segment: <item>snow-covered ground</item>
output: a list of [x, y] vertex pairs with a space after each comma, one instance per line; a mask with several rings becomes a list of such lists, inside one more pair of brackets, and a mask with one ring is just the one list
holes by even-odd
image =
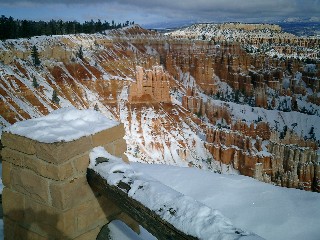
[[320, 239], [319, 225], [320, 213], [320, 194], [293, 189], [283, 188], [260, 182], [248, 177], [237, 175], [224, 175], [198, 169], [194, 168], [185, 168], [166, 165], [155, 165], [136, 163], [131, 163], [134, 169], [150, 176], [178, 191], [199, 201], [214, 209], [218, 209], [225, 216], [231, 220], [234, 225], [245, 230], [251, 231], [266, 239], [273, 240], [285, 240], [283, 239], [298, 240], [305, 239], [312, 240], [316, 240]]
[[140, 233], [139, 235], [126, 225], [126, 224], [119, 220], [115, 220], [108, 224], [109, 231], [109, 238], [111, 238], [107, 240], [158, 240], [154, 237], [150, 233], [140, 226]]
[[[105, 179], [111, 185], [117, 186], [120, 182], [129, 186], [129, 189], [126, 190], [119, 187], [119, 189], [125, 192], [130, 197], [136, 200], [151, 210], [157, 215], [181, 231], [196, 238], [206, 240], [230, 240], [234, 239], [249, 240], [259, 240], [263, 239], [250, 231], [244, 231], [234, 226], [231, 221], [227, 218], [218, 210], [209, 207], [199, 201], [196, 201], [192, 198], [163, 184], [159, 181], [152, 178], [148, 174], [144, 174], [135, 169], [130, 165], [125, 163], [120, 159], [113, 156], [106, 152], [103, 147], [96, 147], [90, 153], [90, 161], [89, 168], [91, 168]], [[104, 158], [106, 161], [95, 161], [99, 158]]]

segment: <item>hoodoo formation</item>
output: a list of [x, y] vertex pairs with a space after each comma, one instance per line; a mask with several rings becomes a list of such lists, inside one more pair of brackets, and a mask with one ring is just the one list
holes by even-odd
[[[130, 160], [198, 167], [219, 172], [238, 172], [262, 181], [286, 187], [298, 188], [310, 191], [320, 191], [320, 162], [319, 157], [320, 125], [320, 62], [319, 38], [302, 38], [283, 32], [279, 26], [263, 24], [231, 24], [200, 24], [164, 34], [146, 30], [136, 25], [99, 34], [83, 34], [8, 40], [0, 42], [0, 124], [4, 127], [21, 120], [46, 115], [54, 109], [71, 106], [81, 109], [94, 108], [109, 117], [124, 122], [127, 153]], [[31, 52], [33, 45], [37, 47], [41, 64], [37, 66], [33, 63]], [[52, 97], [55, 91], [57, 99]]]

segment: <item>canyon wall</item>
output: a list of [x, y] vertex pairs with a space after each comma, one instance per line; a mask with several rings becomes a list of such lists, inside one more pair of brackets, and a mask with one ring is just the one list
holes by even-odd
[[131, 83], [129, 90], [129, 102], [135, 103], [140, 102], [170, 102], [169, 86], [170, 86], [169, 80], [172, 78], [168, 73], [166, 73], [162, 66], [153, 66], [152, 69], [144, 69], [143, 67], [137, 66], [136, 69], [136, 82]]
[[248, 176], [253, 177], [261, 181], [275, 184], [280, 186], [292, 188], [297, 188], [309, 191], [319, 191], [319, 180], [320, 178], [318, 156], [312, 148], [306, 147], [300, 147], [296, 145], [286, 145], [270, 141], [266, 146], [269, 152], [265, 152], [262, 148], [262, 139], [257, 136], [253, 137], [245, 135], [238, 131], [222, 131], [218, 129], [207, 129], [206, 134], [206, 147], [212, 154], [215, 159], [227, 165], [231, 165], [242, 174]]
[[[99, 34], [36, 38], [30, 40], [6, 41], [0, 51], [0, 59], [3, 64], [0, 77], [0, 103], [1, 125], [5, 126], [21, 120], [44, 115], [59, 107], [72, 106], [80, 109], [95, 108], [110, 117], [124, 122], [129, 153], [143, 161], [186, 165], [204, 168], [213, 167], [204, 160], [211, 158], [232, 166], [243, 174], [265, 181], [288, 187], [296, 187], [319, 192], [318, 175], [319, 168], [314, 156], [318, 146], [315, 140], [306, 140], [301, 136], [295, 136], [289, 131], [280, 139], [270, 124], [259, 119], [249, 123], [235, 117], [230, 110], [228, 103], [232, 101], [241, 104], [268, 109], [279, 109], [277, 98], [288, 97], [294, 111], [302, 111], [298, 104], [304, 96], [307, 104], [312, 103], [319, 104], [319, 64], [307, 64], [300, 60], [275, 57], [262, 53], [252, 52], [240, 42], [218, 39], [192, 40], [169, 37], [136, 27], [123, 30], [111, 31], [108, 36]], [[37, 44], [41, 63], [38, 67], [33, 65], [30, 50], [33, 45], [34, 40]], [[269, 38], [263, 36], [252, 36], [247, 39], [260, 45]], [[295, 42], [291, 37], [287, 40], [275, 37], [274, 42], [285, 42], [289, 44]], [[296, 44], [309, 45], [314, 43], [312, 39], [304, 43], [301, 39]], [[77, 55], [81, 45], [84, 53], [82, 59]], [[59, 101], [53, 101], [53, 92], [57, 93]], [[277, 151], [281, 151], [284, 158], [279, 159]], [[295, 144], [292, 155], [290, 145]], [[239, 97], [249, 100], [240, 102]], [[235, 28], [244, 28], [241, 24]], [[272, 31], [281, 31], [275, 27]], [[271, 101], [270, 92], [274, 94]], [[310, 89], [314, 92], [311, 96]]]

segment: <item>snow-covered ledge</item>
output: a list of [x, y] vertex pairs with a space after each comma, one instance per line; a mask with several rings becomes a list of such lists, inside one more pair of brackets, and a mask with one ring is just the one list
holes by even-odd
[[120, 208], [156, 237], [159, 239], [206, 239], [210, 240], [221, 239], [261, 240], [262, 238], [252, 233], [244, 231], [235, 227], [232, 223], [217, 210], [214, 210], [203, 204], [170, 188], [151, 177], [135, 171], [129, 164], [125, 164], [122, 160], [106, 152], [104, 148], [100, 147], [95, 147], [90, 154], [90, 163], [88, 171], [88, 178], [89, 184], [93, 185], [100, 192], [108, 196], [117, 203]]
[[3, 181], [4, 185], [3, 196], [4, 226], [5, 239], [95, 239], [102, 227], [121, 213], [120, 209], [110, 200], [94, 192], [87, 183], [86, 174], [89, 163], [89, 153], [94, 147], [101, 146], [114, 155], [121, 157], [126, 150], [126, 143], [124, 139], [124, 129], [122, 124], [108, 119], [97, 111], [91, 110], [79, 110], [72, 108], [67, 108], [54, 111], [47, 116], [19, 122], [5, 129], [1, 139], [4, 146], [2, 150], [3, 163]]

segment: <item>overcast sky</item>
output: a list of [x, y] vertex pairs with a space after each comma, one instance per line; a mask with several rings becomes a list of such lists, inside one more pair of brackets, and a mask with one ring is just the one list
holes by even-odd
[[179, 22], [183, 21], [206, 22], [236, 21], [245, 22], [272, 22], [285, 19], [298, 17], [303, 18], [310, 18], [320, 16], [320, 0], [117, 0], [18, 0], [0, 0], [0, 15], [11, 16], [17, 19], [48, 20], [52, 19], [75, 20], [83, 22], [91, 19], [95, 20], [99, 19], [109, 21], [114, 20], [118, 22], [132, 21], [144, 25], [162, 22]]

